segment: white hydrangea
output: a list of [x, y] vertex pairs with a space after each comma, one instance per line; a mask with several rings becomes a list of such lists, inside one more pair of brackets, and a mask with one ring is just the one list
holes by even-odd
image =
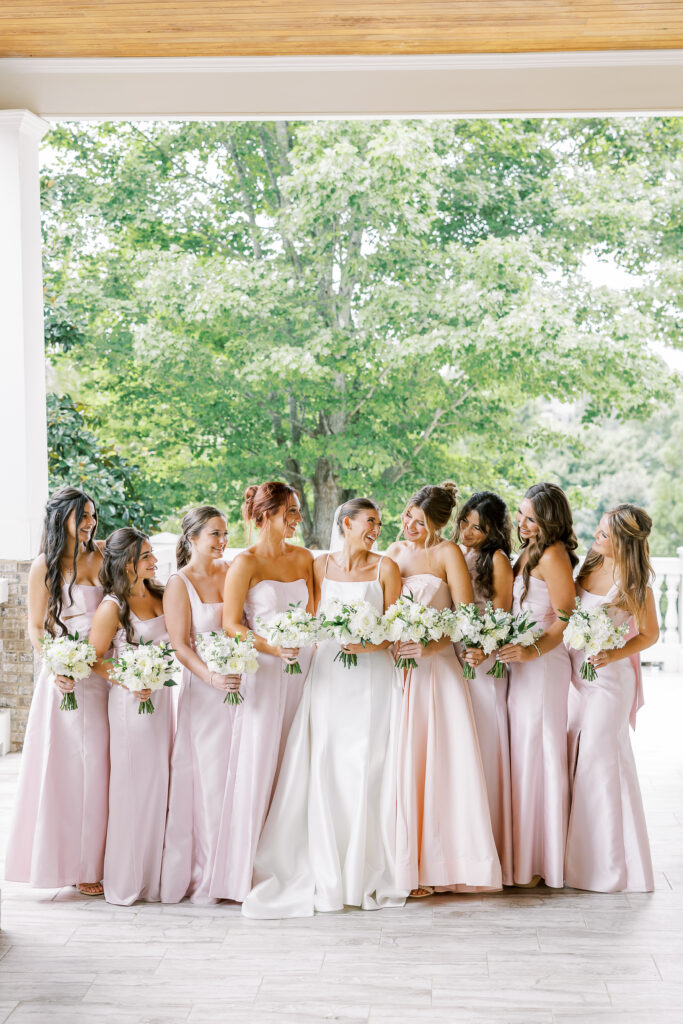
[[560, 614], [560, 618], [567, 623], [563, 637], [564, 644], [569, 649], [586, 652], [580, 671], [581, 678], [588, 681], [595, 681], [597, 674], [587, 659], [596, 655], [603, 651], [618, 649], [624, 646], [629, 624], [616, 625], [610, 616], [608, 606], [602, 604], [589, 609], [582, 605], [581, 600], [577, 596], [574, 610], [569, 616], [565, 613]]
[[[271, 647], [296, 648], [311, 646], [317, 642], [320, 636], [320, 627], [317, 619], [298, 603], [291, 604], [286, 611], [275, 615], [269, 620], [257, 619], [257, 626], [260, 633]], [[297, 661], [286, 665], [284, 670], [286, 674], [301, 674], [301, 668]]]
[[[124, 644], [121, 649], [117, 658], [111, 660], [110, 678], [133, 693], [145, 690], [157, 691], [165, 687], [177, 685], [173, 677], [176, 670], [173, 647], [166, 643], [155, 644], [151, 641], [140, 640], [139, 644]], [[138, 714], [154, 714], [154, 706], [150, 698], [139, 702]]]
[[[41, 639], [41, 654], [43, 663], [54, 676], [64, 676], [74, 681], [78, 681], [88, 677], [96, 660], [96, 651], [87, 638], [83, 639], [76, 633], [56, 637], [46, 636]], [[78, 706], [75, 694], [72, 692], [64, 694], [60, 706], [60, 710], [77, 710]]]
[[[249, 631], [244, 638], [239, 634], [232, 638], [223, 631], [215, 632], [208, 634], [198, 634], [195, 644], [198, 653], [211, 672], [215, 672], [224, 675], [236, 675], [253, 674], [257, 671], [259, 662], [258, 652], [255, 647], [253, 634]], [[243, 698], [238, 691], [229, 691], [224, 699], [224, 703], [235, 704], [241, 703]]]

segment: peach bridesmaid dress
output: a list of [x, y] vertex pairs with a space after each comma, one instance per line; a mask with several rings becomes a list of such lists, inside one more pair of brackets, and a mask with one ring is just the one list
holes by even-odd
[[[452, 644], [443, 650], [419, 661], [417, 669], [399, 673], [403, 684], [397, 740], [397, 767], [396, 882], [399, 889], [411, 890], [421, 885], [451, 890], [494, 890], [502, 887], [501, 868], [493, 836], [488, 801], [470, 694]], [[403, 578], [403, 592], [421, 603], [441, 609], [452, 606], [448, 584], [431, 573], [417, 573]]]
[[[629, 721], [635, 728], [635, 713], [643, 702], [639, 655], [621, 659], [597, 670], [597, 679], [593, 682], [582, 680], [579, 673], [584, 652], [571, 651], [572, 680], [569, 702], [569, 752], [571, 803], [567, 843], [565, 876], [566, 884], [574, 888], [603, 892], [649, 892], [655, 888], [647, 830], [635, 762], [629, 736]], [[578, 588], [582, 604], [589, 609], [614, 600], [616, 587], [603, 597]], [[619, 625], [628, 619], [627, 612], [611, 608], [610, 614]]]
[[[241, 691], [244, 699], [235, 711], [228, 769], [210, 895], [214, 898], [223, 898], [242, 902], [250, 891], [255, 853], [270, 804], [288, 734], [301, 697], [313, 650], [301, 648], [298, 660], [302, 674], [285, 674], [285, 663], [279, 657], [260, 653], [258, 671], [243, 680]], [[289, 582], [264, 579], [248, 590], [244, 608], [244, 617], [247, 628], [258, 633], [257, 619], [268, 621], [294, 604], [307, 605], [309, 596], [306, 582], [304, 578]]]
[[[153, 693], [151, 699], [156, 711], [152, 714], [139, 714], [139, 700], [120, 685], [111, 685], [109, 697], [110, 746], [111, 767], [109, 797], [109, 813], [103, 879], [105, 899], [112, 904], [130, 905], [137, 901], [158, 902], [160, 898], [160, 878], [167, 805], [173, 716], [171, 689], [166, 687]], [[160, 643], [169, 641], [163, 615], [142, 621], [131, 612], [135, 642], [142, 640]], [[125, 640], [124, 630], [120, 629], [113, 639], [113, 656], [117, 657]], [[103, 598], [118, 603], [111, 594]]]
[[[562, 642], [550, 652], [525, 663], [514, 663], [509, 666], [508, 706], [510, 737], [514, 884], [527, 885], [538, 875], [549, 887], [562, 888], [564, 883], [564, 862], [569, 806], [569, 792], [567, 758], [567, 707], [571, 668], [568, 652]], [[514, 580], [513, 611], [529, 610], [539, 626], [547, 629], [556, 619], [545, 581], [530, 576], [528, 594], [522, 602], [523, 581], [520, 573]]]
[[[169, 804], [161, 877], [161, 902], [176, 903], [186, 897], [198, 905], [216, 902], [209, 894], [215, 865], [217, 845], [227, 778], [235, 706], [224, 702], [225, 693], [209, 686], [184, 667], [179, 698], [177, 725], [171, 762]], [[204, 603], [192, 583], [181, 570], [177, 573], [187, 587], [192, 617], [191, 635], [194, 643], [196, 636], [222, 630], [222, 602]]]
[[[512, 822], [509, 734], [507, 702], [508, 680], [507, 671], [500, 679], [487, 674], [495, 663], [496, 657], [493, 653], [476, 670], [476, 679], [468, 681], [470, 694], [486, 783], [493, 834], [502, 869], [503, 885], [513, 885]], [[487, 600], [477, 587], [474, 571], [475, 551], [464, 552], [473, 585], [475, 602], [482, 611]]]
[[[18, 789], [7, 849], [5, 874], [8, 880], [27, 882], [38, 888], [54, 888], [85, 882], [98, 882], [102, 879], [106, 831], [109, 778], [109, 724], [107, 714], [109, 683], [94, 673], [75, 684], [77, 711], [60, 711], [62, 696], [44, 667], [38, 678], [31, 705], [22, 757]], [[102, 600], [103, 591], [100, 586], [74, 584], [70, 601], [67, 586], [62, 587], [63, 620], [69, 632], [84, 637], [89, 633], [95, 611]]]

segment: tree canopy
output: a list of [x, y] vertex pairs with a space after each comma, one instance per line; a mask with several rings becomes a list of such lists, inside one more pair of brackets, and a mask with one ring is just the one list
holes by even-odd
[[[493, 486], [508, 494], [528, 485], [541, 468], [558, 479], [564, 463], [553, 466], [553, 443], [565, 444], [568, 422], [560, 407], [578, 410], [578, 424], [646, 417], [671, 399], [672, 379], [660, 352], [679, 342], [681, 319], [681, 119], [321, 121], [317, 122], [61, 124], [47, 135], [43, 184], [47, 337], [57, 387], [81, 401], [101, 440], [138, 465], [143, 493], [163, 516], [203, 500], [236, 507], [245, 484], [272, 477], [285, 478], [301, 490], [305, 543], [325, 546], [335, 505], [350, 494], [368, 493], [395, 515], [413, 488], [448, 477], [465, 489]], [[633, 286], [620, 290], [593, 286], [584, 268], [587, 257], [608, 258], [635, 276]], [[558, 416], [539, 416], [539, 404], [551, 402]]]

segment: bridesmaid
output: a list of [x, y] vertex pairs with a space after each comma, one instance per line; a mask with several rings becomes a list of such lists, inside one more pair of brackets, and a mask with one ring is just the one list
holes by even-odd
[[[153, 693], [148, 690], [133, 693], [119, 685], [112, 685], [109, 696], [110, 748], [111, 767], [109, 797], [109, 819], [107, 832], [103, 882], [105, 899], [114, 904], [129, 905], [139, 900], [159, 902], [161, 864], [166, 816], [172, 724], [172, 697], [168, 687]], [[168, 640], [162, 606], [163, 587], [154, 580], [156, 561], [147, 536], [132, 528], [121, 528], [110, 535], [105, 546], [101, 577], [105, 594], [92, 622], [91, 640], [99, 659], [95, 667], [102, 676], [108, 677], [108, 666], [102, 662], [110, 648], [118, 657], [124, 643], [136, 644], [142, 640], [160, 643]], [[139, 702], [151, 697], [155, 710], [152, 715], [139, 715]]]
[[[314, 605], [313, 556], [309, 550], [289, 543], [302, 519], [297, 490], [283, 482], [266, 482], [246, 489], [243, 511], [248, 528], [255, 524], [259, 531], [258, 541], [236, 557], [229, 567], [224, 589], [223, 628], [232, 636], [252, 630], [259, 653], [259, 671], [245, 679], [240, 690], [244, 699], [235, 711], [227, 779], [210, 896], [242, 902], [250, 890], [255, 851], [269, 807], [289, 729], [300, 700], [312, 651], [269, 646], [258, 631], [257, 618], [266, 621], [297, 603], [311, 611]], [[301, 666], [301, 675], [285, 674], [285, 667], [297, 660]]]
[[[7, 880], [27, 882], [38, 888], [54, 888], [75, 884], [84, 895], [101, 895], [107, 818], [107, 797], [109, 781], [109, 726], [107, 717], [108, 683], [95, 674], [75, 683], [63, 676], [53, 677], [43, 668], [38, 679], [32, 701], [21, 762], [18, 791], [8, 843], [5, 871]], [[93, 501], [82, 491], [65, 486], [54, 492], [47, 503], [40, 553], [30, 569], [28, 587], [29, 637], [38, 654], [42, 637], [77, 633], [86, 638], [103, 593], [98, 577], [103, 558], [95, 536], [98, 516]], [[76, 695], [78, 710], [60, 711], [63, 694], [73, 691]]]
[[[476, 670], [476, 679], [470, 681], [470, 693], [486, 782], [493, 833], [502, 868], [502, 880], [505, 885], [513, 885], [512, 822], [507, 697], [508, 684], [507, 675], [497, 678], [487, 674], [496, 661], [495, 654], [486, 657], [480, 649], [468, 648], [463, 656]], [[472, 582], [475, 602], [481, 610], [489, 600], [496, 609], [510, 610], [512, 606], [513, 574], [510, 558], [512, 547], [512, 527], [507, 505], [497, 494], [485, 490], [471, 496], [458, 515], [458, 535]]]
[[[406, 894], [396, 882], [394, 858], [396, 801], [391, 721], [395, 671], [386, 645], [346, 645], [341, 649], [357, 655], [357, 666], [346, 669], [338, 659], [340, 647], [334, 640], [324, 640], [317, 649], [289, 737], [274, 798], [256, 855], [253, 889], [243, 904], [242, 913], [249, 918], [306, 917], [314, 913], [340, 911], [346, 904], [368, 910], [403, 905]], [[350, 499], [336, 511], [332, 551], [315, 560], [316, 591], [322, 608], [332, 600], [365, 600], [380, 614], [400, 595], [400, 576], [395, 562], [372, 551], [382, 526], [379, 511], [369, 498]]]
[[234, 707], [224, 703], [226, 691], [239, 689], [240, 677], [211, 673], [195, 649], [196, 636], [222, 629], [223, 592], [227, 568], [223, 556], [227, 541], [227, 523], [222, 513], [212, 506], [199, 506], [184, 516], [176, 553], [178, 572], [168, 580], [163, 599], [164, 614], [171, 643], [183, 668], [176, 733], [171, 763], [169, 802], [161, 877], [161, 902], [177, 903], [187, 895], [195, 903], [213, 903], [209, 895], [228, 769]]
[[654, 595], [649, 584], [652, 578], [648, 539], [653, 522], [642, 508], [624, 503], [607, 512], [600, 521], [593, 544], [578, 575], [577, 592], [585, 608], [606, 605], [615, 623], [630, 622], [629, 638], [624, 648], [602, 652], [589, 659], [597, 673], [597, 680], [590, 683], [579, 678], [583, 652], [571, 651], [572, 677], [569, 705], [569, 752], [572, 799], [567, 842], [565, 879], [570, 887], [601, 892], [649, 892], [655, 888], [645, 818], [629, 733], [629, 721], [634, 728], [636, 713], [643, 702], [639, 653], [654, 644], [659, 636]]
[[529, 610], [535, 622], [545, 630], [534, 646], [506, 645], [498, 655], [509, 667], [508, 703], [511, 765], [514, 885], [531, 886], [543, 879], [548, 887], [562, 888], [564, 881], [564, 861], [569, 805], [567, 757], [567, 706], [571, 667], [568, 653], [562, 643], [565, 624], [558, 617], [558, 612], [573, 608], [575, 593], [572, 569], [578, 563], [571, 510], [563, 490], [552, 483], [539, 483], [528, 489], [517, 512], [518, 532], [522, 547], [514, 568], [513, 611]]
[[[415, 897], [429, 896], [435, 889], [501, 889], [501, 869], [492, 832], [486, 789], [469, 692], [452, 642], [446, 638], [423, 646], [418, 643], [399, 643], [396, 654], [416, 659], [419, 668], [400, 674], [403, 687], [397, 742], [398, 771], [396, 845], [397, 885]], [[440, 486], [425, 486], [410, 498], [402, 517], [404, 540], [392, 544], [386, 552], [400, 567], [403, 594], [411, 594], [418, 602], [441, 609], [473, 601], [472, 587], [465, 560], [457, 544], [441, 537], [457, 505], [457, 487], [448, 481]]]

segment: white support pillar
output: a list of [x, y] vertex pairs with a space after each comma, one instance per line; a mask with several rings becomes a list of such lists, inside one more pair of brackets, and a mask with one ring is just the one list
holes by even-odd
[[0, 534], [0, 559], [27, 560], [38, 552], [43, 508], [47, 494], [47, 452], [40, 210], [39, 142], [50, 125], [27, 110], [0, 110]]

